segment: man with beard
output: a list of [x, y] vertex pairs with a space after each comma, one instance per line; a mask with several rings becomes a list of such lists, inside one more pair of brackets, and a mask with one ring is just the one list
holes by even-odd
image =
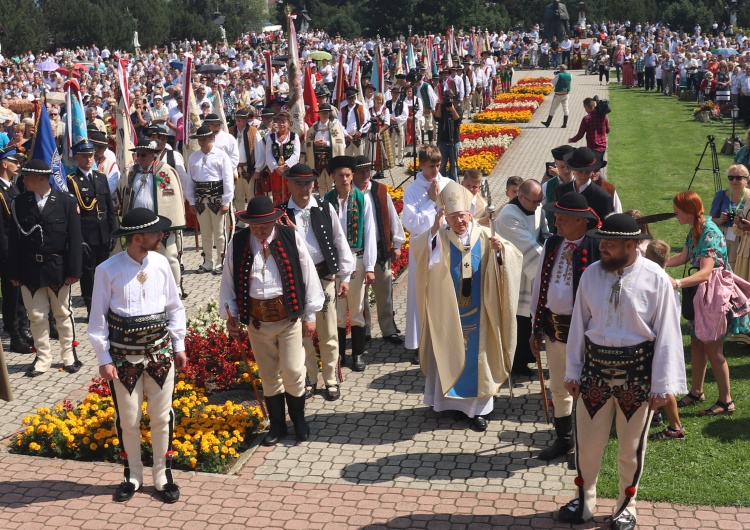
[[179, 501], [179, 488], [173, 481], [171, 469], [174, 414], [172, 407], [175, 371], [184, 369], [187, 364], [184, 342], [186, 327], [185, 310], [178, 294], [167, 259], [157, 253], [166, 230], [170, 228], [170, 220], [144, 208], [135, 208], [124, 214], [121, 227], [114, 232], [116, 237], [125, 236], [127, 243], [125, 252], [118, 253], [97, 267], [88, 333], [99, 363], [100, 376], [109, 382], [115, 408], [117, 436], [121, 440], [124, 453], [124, 479], [113, 495], [114, 502], [126, 502], [143, 485], [143, 465], [141, 459], [141, 404], [147, 396], [153, 460], [152, 477], [158, 496], [165, 504]]
[[599, 240], [600, 261], [589, 266], [580, 279], [568, 336], [565, 387], [576, 402], [574, 409], [578, 496], [559, 510], [561, 521], [579, 524], [592, 519], [596, 504], [596, 485], [604, 449], [608, 441], [613, 419], [617, 418], [619, 495], [611, 526], [615, 530], [632, 530], [636, 525], [635, 496], [643, 472], [647, 438], [652, 412], [667, 403], [668, 396], [686, 392], [684, 360], [681, 349], [673, 346], [682, 342], [679, 315], [670, 278], [658, 265], [641, 256], [637, 249], [639, 240], [651, 238], [641, 230], [634, 219], [626, 214], [614, 214], [605, 219], [601, 227], [587, 232], [588, 236]]

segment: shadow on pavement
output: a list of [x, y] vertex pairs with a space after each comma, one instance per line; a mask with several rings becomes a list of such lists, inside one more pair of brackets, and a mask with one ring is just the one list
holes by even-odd
[[406, 393], [423, 394], [424, 378], [418, 366], [414, 366], [410, 369], [394, 371], [384, 375], [374, 378], [367, 387], [374, 390], [391, 390]]
[[115, 489], [110, 485], [90, 484], [60, 480], [30, 480], [17, 482], [9, 481], [0, 482], [0, 507], [12, 509], [25, 507], [37, 503], [43, 503], [104, 495], [111, 497]]
[[[556, 514], [549, 512], [541, 512], [522, 516], [500, 515], [489, 516], [454, 514], [414, 514], [397, 517], [381, 523], [376, 522], [359, 528], [363, 530], [386, 530], [396, 528], [428, 528], [432, 530], [485, 529], [524, 529], [531, 528], [562, 529], [571, 530], [571, 525], [555, 520]], [[609, 524], [596, 518], [594, 520], [582, 525], [574, 525], [575, 530], [599, 528], [608, 528]]]
[[[517, 460], [511, 452], [484, 456], [475, 454], [459, 453], [409, 453], [392, 455], [370, 462], [357, 462], [343, 467], [341, 479], [357, 484], [374, 484], [394, 481], [398, 476], [410, 477], [425, 481], [463, 481], [470, 478], [499, 479], [511, 478], [517, 471], [526, 470], [527, 466]], [[408, 488], [407, 483], [402, 484]]]

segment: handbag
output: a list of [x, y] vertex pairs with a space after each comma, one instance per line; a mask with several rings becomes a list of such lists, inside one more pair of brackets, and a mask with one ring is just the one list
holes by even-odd
[[[682, 288], [682, 298], [681, 311], [683, 318], [689, 321], [693, 321], [695, 317], [694, 300], [699, 284], [698, 285]], [[683, 274], [683, 278], [691, 275], [698, 271], [696, 267], [692, 267], [687, 270], [687, 274]]]
[[268, 193], [272, 191], [271, 182], [271, 175], [267, 168], [264, 168], [260, 173], [260, 175], [255, 184], [255, 196], [262, 195]]

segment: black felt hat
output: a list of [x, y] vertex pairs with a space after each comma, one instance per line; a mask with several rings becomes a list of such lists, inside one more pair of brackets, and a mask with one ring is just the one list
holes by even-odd
[[143, 141], [139, 142], [140, 143], [129, 150], [133, 152], [142, 151], [158, 152], [161, 150], [157, 146], [156, 142], [152, 142], [148, 140]]
[[32, 159], [25, 163], [21, 170], [20, 170], [22, 174], [43, 175], [50, 175], [52, 172], [49, 166], [42, 160], [36, 159]]
[[271, 199], [264, 195], [260, 195], [253, 198], [249, 201], [246, 210], [236, 212], [236, 217], [242, 221], [249, 224], [261, 224], [273, 222], [280, 218], [284, 214], [283, 210], [275, 208]]
[[569, 192], [564, 195], [556, 202], [543, 204], [543, 210], [557, 213], [564, 214], [596, 220], [598, 225], [600, 221], [599, 218], [593, 210], [589, 207], [586, 199], [582, 194], [575, 192]]
[[194, 134], [190, 136], [190, 139], [197, 139], [209, 137], [213, 136], [214, 132], [206, 125], [201, 125]]
[[624, 213], [612, 214], [607, 217], [599, 228], [587, 231], [586, 235], [596, 239], [651, 239], [652, 236], [642, 231], [636, 220], [631, 216]]
[[575, 147], [565, 144], [552, 149], [551, 153], [554, 159], [555, 160], [559, 160], [563, 161], [565, 156], [573, 152], [575, 149]]
[[105, 134], [99, 131], [95, 131], [89, 135], [89, 140], [92, 144], [102, 146], [108, 146], [109, 143]]
[[345, 156], [337, 156], [330, 159], [328, 165], [328, 171], [331, 173], [337, 169], [342, 168], [350, 168], [353, 172], [356, 168], [356, 159], [351, 156]]
[[203, 120], [203, 124], [206, 125], [219, 125], [222, 123], [221, 120], [218, 115], [209, 112]]
[[355, 161], [356, 169], [372, 169], [373, 164], [370, 158], [362, 155], [355, 156]]
[[123, 216], [120, 226], [112, 232], [112, 236], [117, 237], [141, 233], [150, 233], [164, 231], [171, 227], [171, 222], [168, 218], [155, 214], [152, 210], [145, 208], [133, 208]]
[[308, 166], [304, 164], [299, 163], [284, 172], [284, 177], [291, 181], [304, 182], [312, 182], [318, 179], [319, 173]]
[[580, 147], [570, 153], [565, 155], [563, 159], [570, 169], [580, 171], [596, 171], [607, 165], [603, 158], [603, 154], [595, 151], [587, 147]]

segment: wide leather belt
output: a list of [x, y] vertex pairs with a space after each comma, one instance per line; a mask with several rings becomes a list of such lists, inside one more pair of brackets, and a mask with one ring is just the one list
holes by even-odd
[[331, 273], [327, 264], [328, 263], [324, 260], [319, 263], [315, 265], [316, 271], [320, 280], [328, 277], [332, 274]]
[[33, 257], [36, 262], [41, 263], [54, 260], [56, 258], [60, 256], [60, 254], [32, 254]]
[[251, 319], [261, 322], [277, 322], [282, 320], [288, 318], [288, 312], [285, 304], [283, 295], [274, 298], [262, 300], [251, 298], [249, 306], [249, 312]]
[[168, 321], [166, 312], [128, 317], [121, 316], [109, 310], [107, 317], [109, 333], [110, 353], [114, 359], [121, 359], [129, 355], [147, 355], [167, 347], [169, 343]]
[[223, 181], [215, 181], [201, 182], [193, 181], [195, 193], [196, 197], [212, 197], [219, 196], [223, 195]]
[[585, 338], [585, 349], [584, 372], [592, 376], [597, 376], [607, 379], [649, 380], [651, 375], [651, 369], [654, 353], [654, 341], [646, 341], [633, 346], [618, 348], [598, 345]]
[[569, 329], [572, 316], [570, 315], [558, 315], [545, 308], [545, 311], [543, 321], [543, 330], [548, 339], [553, 342], [559, 341], [560, 342], [567, 343], [568, 339]]

